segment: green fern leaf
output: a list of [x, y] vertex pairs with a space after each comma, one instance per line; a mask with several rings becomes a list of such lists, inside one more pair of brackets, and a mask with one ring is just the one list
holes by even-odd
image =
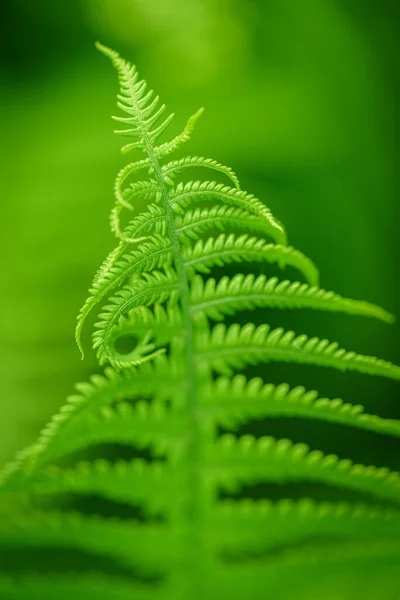
[[394, 365], [381, 359], [369, 356], [365, 356], [343, 350], [336, 342], [330, 343], [327, 339], [309, 338], [305, 334], [297, 335], [292, 331], [285, 331], [281, 328], [272, 329], [267, 325], [256, 326], [250, 323], [241, 328], [237, 323], [228, 328], [221, 323], [215, 326], [211, 332], [205, 331], [199, 333], [197, 345], [197, 359], [200, 364], [211, 366], [220, 373], [230, 373], [233, 368], [240, 368], [250, 364], [273, 361], [294, 362], [335, 368], [343, 371], [348, 370], [400, 380], [400, 367]]
[[218, 200], [233, 206], [247, 210], [259, 218], [264, 219], [269, 228], [269, 233], [275, 240], [277, 244], [286, 245], [286, 235], [283, 227], [273, 216], [270, 210], [261, 202], [252, 195], [240, 190], [233, 188], [211, 181], [197, 182], [179, 183], [171, 195], [171, 204], [174, 211], [181, 210], [194, 201], [214, 200]]
[[172, 262], [171, 247], [169, 242], [158, 238], [153, 241], [142, 245], [140, 250], [136, 250], [125, 256], [105, 273], [100, 279], [96, 278], [89, 292], [91, 294], [82, 308], [79, 316], [76, 331], [76, 339], [83, 356], [83, 350], [80, 339], [80, 336], [84, 321], [91, 311], [102, 298], [120, 284], [136, 273], [150, 271], [159, 266], [167, 266]]
[[239, 190], [240, 186], [239, 180], [232, 169], [212, 159], [208, 159], [203, 157], [192, 157], [188, 156], [178, 160], [172, 161], [162, 167], [161, 170], [165, 181], [168, 178], [172, 180], [179, 174], [185, 172], [191, 168], [205, 168], [217, 171], [226, 176], [231, 180], [235, 187]]
[[193, 239], [197, 239], [200, 234], [210, 229], [224, 229], [228, 227], [252, 232], [263, 233], [268, 236], [271, 232], [265, 221], [242, 209], [223, 205], [216, 205], [210, 208], [200, 208], [190, 209], [177, 216], [175, 220], [179, 234], [187, 236]]
[[203, 273], [209, 273], [212, 267], [231, 263], [252, 262], [267, 262], [271, 263], [278, 262], [295, 267], [304, 275], [311, 285], [318, 285], [318, 273], [312, 262], [300, 252], [289, 246], [283, 246], [265, 243], [265, 240], [253, 237], [249, 238], [246, 234], [237, 237], [233, 234], [221, 234], [216, 238], [210, 238], [206, 241], [198, 240], [193, 247], [184, 247], [183, 252], [183, 257], [187, 269], [197, 270]]
[[245, 483], [266, 482], [283, 483], [293, 481], [321, 481], [327, 484], [368, 494], [375, 498], [389, 500], [395, 506], [400, 505], [400, 475], [385, 468], [378, 468], [371, 466], [355, 465], [348, 459], [340, 459], [334, 455], [324, 455], [321, 451], [315, 450], [310, 452], [307, 444], [294, 444], [288, 439], [276, 440], [270, 437], [256, 439], [249, 435], [238, 438], [231, 434], [226, 434], [217, 441], [215, 448], [209, 449], [209, 480], [232, 492], [239, 488]]
[[364, 543], [372, 543], [378, 539], [397, 540], [399, 535], [398, 513], [394, 510], [367, 507], [362, 505], [354, 507], [348, 504], [317, 503], [308, 499], [297, 501], [285, 500], [275, 503], [263, 500], [256, 501], [248, 499], [240, 501], [224, 501], [213, 516], [213, 524], [214, 532], [218, 531], [218, 536], [210, 531], [211, 544], [223, 546], [227, 555], [233, 561], [237, 563], [243, 558], [251, 556], [259, 558], [266, 555], [277, 547], [300, 542], [305, 535], [311, 539], [321, 539], [327, 536], [334, 536], [344, 541], [351, 541], [358, 537]]
[[345, 403], [340, 399], [334, 399], [320, 398], [316, 390], [307, 391], [303, 386], [291, 388], [287, 384], [273, 385], [264, 383], [261, 378], [255, 378], [248, 380], [242, 375], [237, 375], [233, 378], [221, 377], [205, 386], [202, 398], [205, 406], [205, 418], [226, 428], [234, 429], [239, 425], [251, 419], [294, 417], [331, 422], [393, 436], [400, 437], [400, 421], [392, 419], [383, 419], [373, 415], [365, 414], [362, 406]]
[[[166, 470], [162, 463], [154, 462], [151, 466], [138, 458], [130, 462], [120, 460], [115, 465], [104, 460], [98, 460], [93, 463], [81, 462], [73, 469], [61, 469], [54, 466], [48, 467], [39, 474], [32, 474], [28, 480], [22, 477], [11, 479], [4, 485], [3, 494], [14, 494], [30, 492], [38, 496], [44, 496], [56, 494], [80, 494], [84, 495], [96, 493], [110, 499], [135, 505], [140, 501], [147, 511], [152, 514], [172, 508], [166, 498], [171, 496], [171, 491], [176, 483], [174, 476]], [[175, 503], [180, 499], [175, 498]]]
[[221, 319], [226, 315], [234, 314], [238, 311], [259, 308], [279, 308], [284, 309], [307, 308], [352, 314], [376, 318], [388, 323], [394, 323], [394, 317], [381, 308], [366, 302], [343, 298], [337, 294], [304, 283], [281, 280], [275, 277], [268, 278], [263, 274], [256, 277], [252, 274], [247, 275], [237, 274], [232, 278], [224, 277], [218, 281], [210, 277], [205, 283], [201, 277], [196, 277], [192, 286], [191, 300], [194, 312], [199, 312], [217, 320]]
[[[325, 455], [320, 451], [286, 439], [234, 435], [241, 426], [255, 420], [268, 432], [268, 420], [278, 417], [333, 423], [339, 435], [342, 427], [400, 439], [400, 421], [363, 413], [363, 406], [320, 397], [316, 391], [269, 382], [269, 363], [280, 362], [348, 370], [400, 380], [400, 368], [382, 359], [344, 351], [334, 342], [263, 325], [214, 323], [244, 310], [261, 309], [266, 313], [270, 309], [310, 309], [371, 317], [391, 324], [393, 315], [367, 302], [352, 300], [318, 287], [318, 270], [310, 259], [287, 243], [285, 229], [261, 201], [241, 189], [234, 171], [216, 160], [195, 156], [172, 159], [168, 156], [188, 140], [203, 109], [192, 115], [181, 133], [165, 141], [173, 118], [132, 66], [113, 50], [97, 45], [116, 67], [121, 88], [117, 103], [124, 115], [113, 118], [122, 124], [117, 133], [129, 138], [122, 150], [140, 155], [117, 173], [110, 222], [117, 244], [97, 272], [78, 320], [76, 335], [79, 348], [84, 319], [99, 305], [92, 343], [105, 373], [77, 386], [77, 392], [41, 432], [37, 441], [15, 458], [0, 475], [0, 555], [7, 565], [16, 556], [10, 575], [0, 566], [0, 597], [10, 600], [84, 600], [179, 600], [229, 597], [233, 599], [290, 598], [295, 590], [297, 600], [322, 599], [327, 589], [333, 590], [330, 598], [376, 600], [385, 584], [396, 590], [400, 552], [400, 475], [388, 468], [354, 464], [347, 456]], [[306, 282], [271, 276], [270, 265], [294, 267]], [[183, 181], [193, 169], [227, 178], [230, 182]], [[218, 275], [212, 271], [228, 264], [244, 266], [250, 274]], [[248, 378], [239, 371], [251, 365], [262, 365], [261, 377]], [[292, 497], [297, 485], [314, 499]], [[332, 500], [324, 503], [314, 490], [319, 485]], [[276, 500], [255, 497], [275, 490]]]

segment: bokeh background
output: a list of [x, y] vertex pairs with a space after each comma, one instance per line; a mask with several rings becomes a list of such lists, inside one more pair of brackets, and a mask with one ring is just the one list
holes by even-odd
[[[114, 176], [123, 163], [110, 115], [115, 113], [116, 77], [108, 62], [93, 48], [97, 38], [138, 64], [141, 72], [177, 115], [176, 131], [200, 105], [207, 109], [186, 152], [210, 156], [235, 168], [244, 187], [265, 201], [288, 229], [290, 242], [313, 258], [320, 268], [322, 285], [344, 295], [376, 302], [393, 312], [399, 312], [398, 243], [397, 159], [399, 126], [397, 109], [400, 94], [398, 74], [400, 4], [395, 0], [101, 0], [3, 0], [1, 12], [1, 84], [1, 194], [2, 292], [0, 298], [1, 337], [0, 466], [17, 450], [34, 440], [41, 427], [73, 389], [73, 384], [100, 370], [91, 352], [82, 363], [73, 336], [76, 316], [95, 270], [114, 243], [108, 225]], [[304, 313], [254, 315], [257, 320], [340, 341], [344, 347], [399, 362], [398, 327], [347, 316]], [[383, 416], [400, 418], [399, 392], [393, 383], [365, 376], [274, 366], [267, 378], [317, 388], [321, 394], [361, 404]], [[338, 435], [326, 426], [286, 424], [283, 434], [354, 458], [400, 468], [399, 448], [370, 435], [366, 444], [362, 432]], [[87, 349], [90, 345], [90, 326], [83, 335]], [[272, 424], [273, 433], [281, 434], [279, 422]]]

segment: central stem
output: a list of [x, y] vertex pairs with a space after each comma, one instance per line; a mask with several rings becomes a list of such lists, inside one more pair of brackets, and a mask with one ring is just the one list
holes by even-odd
[[[184, 516], [188, 535], [187, 544], [187, 555], [190, 562], [189, 567], [190, 595], [192, 595], [194, 585], [198, 591], [202, 581], [200, 574], [202, 561], [200, 549], [201, 543], [200, 538], [202, 514], [201, 509], [202, 490], [199, 475], [200, 449], [200, 438], [199, 423], [197, 411], [197, 386], [196, 369], [194, 359], [194, 335], [189, 292], [189, 283], [186, 269], [182, 254], [180, 242], [170, 202], [169, 191], [163, 179], [161, 169], [157, 158], [151, 146], [146, 139], [146, 146], [152, 165], [157, 183], [162, 195], [162, 199], [166, 213], [166, 219], [168, 230], [171, 240], [175, 266], [179, 279], [181, 308], [183, 319], [183, 328], [185, 339], [187, 399], [187, 407], [190, 424], [190, 434], [188, 438], [187, 455], [183, 457], [187, 467], [188, 504]], [[194, 577], [191, 581], [190, 572]]]
[[[183, 516], [184, 525], [183, 532], [187, 531], [188, 536], [186, 553], [191, 563], [188, 572], [194, 575], [199, 573], [199, 567], [202, 561], [195, 550], [199, 551], [200, 547], [201, 514], [201, 500], [203, 496], [199, 474], [200, 450], [200, 438], [199, 423], [197, 411], [197, 387], [196, 370], [194, 358], [194, 335], [189, 292], [189, 283], [185, 264], [182, 255], [181, 246], [170, 201], [169, 190], [163, 178], [161, 167], [145, 125], [138, 106], [135, 102], [138, 122], [157, 185], [161, 193], [166, 216], [166, 222], [171, 242], [175, 266], [179, 280], [181, 306], [183, 321], [183, 328], [185, 339], [185, 346], [187, 383], [187, 407], [190, 424], [190, 431], [187, 452], [184, 456], [184, 460], [187, 466], [186, 474], [188, 491], [188, 504]], [[196, 577], [191, 582], [191, 586], [201, 584], [201, 577]], [[135, 94], [132, 88], [132, 97], [135, 101]]]

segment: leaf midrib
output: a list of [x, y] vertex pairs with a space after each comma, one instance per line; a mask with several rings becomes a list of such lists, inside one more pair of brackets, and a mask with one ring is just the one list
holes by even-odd
[[[196, 547], [200, 538], [200, 530], [201, 500], [203, 496], [199, 491], [201, 485], [199, 476], [200, 446], [200, 438], [199, 417], [197, 409], [197, 393], [195, 355], [193, 324], [190, 303], [190, 292], [186, 266], [181, 251], [179, 236], [175, 223], [168, 189], [164, 181], [160, 164], [141, 114], [137, 101], [135, 91], [130, 83], [130, 92], [143, 138], [147, 154], [150, 160], [151, 166], [160, 191], [166, 215], [166, 221], [172, 245], [172, 251], [180, 284], [183, 324], [186, 340], [186, 362], [188, 389], [188, 400], [187, 404], [191, 426], [191, 435], [189, 439], [187, 459], [187, 474], [189, 498], [189, 503], [187, 515], [188, 526], [191, 533], [188, 545], [187, 551], [191, 557], [191, 565], [193, 569], [193, 577], [198, 563], [196, 553]], [[196, 585], [193, 579], [193, 587]]]

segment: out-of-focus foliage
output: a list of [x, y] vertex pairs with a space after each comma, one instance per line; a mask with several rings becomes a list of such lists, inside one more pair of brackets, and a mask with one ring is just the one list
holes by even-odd
[[[1, 167], [3, 198], [2, 238], [5, 261], [1, 304], [2, 326], [2, 410], [0, 463], [36, 436], [37, 428], [60, 404], [74, 382], [93, 370], [94, 360], [81, 363], [73, 341], [74, 318], [92, 269], [112, 244], [105, 215], [112, 199], [111, 176], [121, 162], [115, 160], [116, 141], [110, 140], [106, 119], [111, 107], [113, 76], [105, 77], [92, 45], [96, 38], [122, 48], [140, 64], [142, 72], [158, 88], [162, 86], [167, 103], [183, 115], [183, 107], [207, 106], [203, 126], [191, 149], [195, 154], [205, 153], [212, 138], [215, 157], [241, 172], [243, 185], [264, 199], [291, 232], [290, 241], [316, 259], [324, 276], [321, 284], [349, 296], [367, 298], [396, 312], [399, 297], [396, 276], [395, 143], [397, 128], [395, 109], [398, 92], [395, 81], [397, 4], [388, 0], [365, 2], [345, 0], [268, 0], [250, 1], [194, 0], [161, 2], [132, 0], [62, 0], [58, 2], [17, 0], [7, 4], [3, 12], [1, 110], [3, 138]], [[395, 331], [351, 322], [344, 317], [317, 321], [291, 314], [286, 324], [290, 328], [321, 332], [338, 339], [366, 354], [379, 349], [382, 356], [395, 361]], [[378, 390], [377, 384], [353, 377], [348, 379], [349, 401], [360, 401], [371, 409]], [[387, 384], [379, 399], [382, 416], [399, 416], [394, 388]], [[340, 383], [326, 376], [316, 381], [321, 393], [335, 395]], [[305, 213], [317, 232], [311, 240], [302, 220]], [[355, 452], [353, 440], [343, 440], [344, 449]], [[317, 441], [324, 433], [310, 432]], [[291, 384], [299, 382], [295, 371]]]
[[185, 2], [178, 0], [114, 0], [90, 0], [87, 15], [101, 36], [112, 37], [131, 47], [141, 46], [160, 72], [172, 65], [177, 66], [169, 76], [179, 87], [185, 88], [195, 85], [204, 86], [215, 80], [225, 71], [228, 64], [235, 67], [238, 75], [242, 71], [244, 64], [249, 57], [251, 26], [249, 22], [254, 14], [253, 7], [237, 0], [192, 0]]

